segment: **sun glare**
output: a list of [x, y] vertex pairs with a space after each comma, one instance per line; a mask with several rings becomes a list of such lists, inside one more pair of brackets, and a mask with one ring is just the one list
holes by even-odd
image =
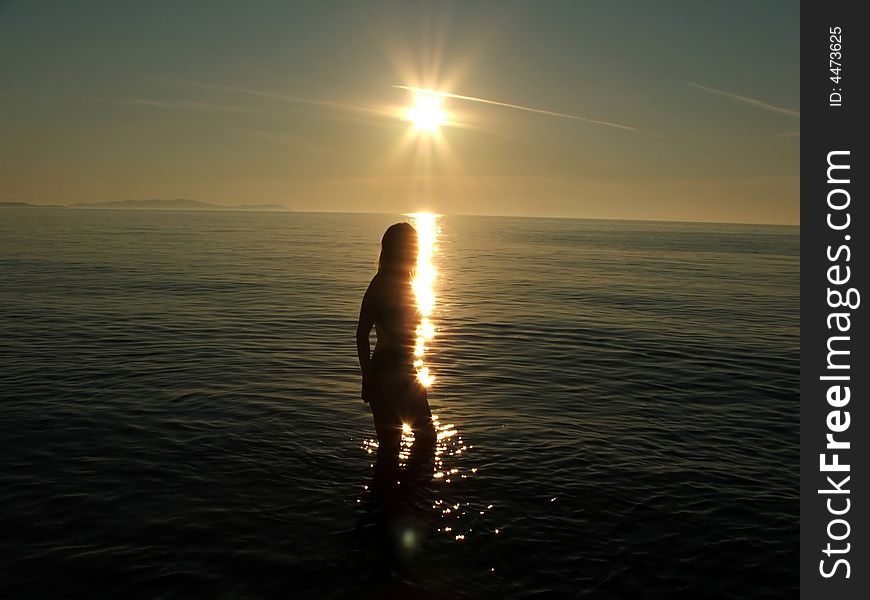
[[407, 109], [406, 114], [406, 119], [412, 123], [413, 127], [417, 130], [427, 132], [433, 132], [437, 131], [439, 126], [443, 125], [447, 119], [447, 114], [441, 106], [442, 99], [438, 94], [423, 92], [417, 92], [415, 95], [415, 105]]

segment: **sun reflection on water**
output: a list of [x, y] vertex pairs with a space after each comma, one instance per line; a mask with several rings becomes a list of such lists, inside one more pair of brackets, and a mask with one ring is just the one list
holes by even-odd
[[438, 223], [438, 215], [431, 213], [410, 213], [409, 217], [418, 234], [418, 258], [412, 285], [421, 319], [416, 329], [414, 356], [418, 380], [428, 389], [436, 380], [423, 360], [430, 341], [435, 337], [436, 330], [433, 319], [433, 315], [436, 299], [435, 290], [436, 270], [434, 266], [434, 256], [437, 251]]
[[405, 467], [410, 456], [411, 449], [415, 440], [414, 432], [410, 425], [403, 423], [402, 428], [401, 438], [399, 452], [399, 467]]
[[[436, 435], [434, 451], [429, 446], [429, 463], [421, 463], [414, 454], [420, 452], [420, 448], [415, 448], [415, 431], [407, 424], [403, 424], [396, 471], [392, 472], [397, 479], [388, 481], [393, 492], [414, 495], [414, 490], [420, 490], [416, 481], [421, 481], [425, 490], [423, 507], [434, 510], [437, 515], [437, 523], [431, 528], [450, 542], [467, 544], [482, 536], [493, 535], [500, 538], [501, 530], [493, 527], [491, 512], [494, 504], [483, 501], [469, 502], [467, 480], [474, 477], [478, 470], [469, 460], [469, 452], [474, 447], [465, 441], [455, 425], [433, 414], [432, 420]], [[439, 215], [428, 213], [413, 213], [406, 215], [417, 231], [419, 249], [412, 287], [420, 317], [415, 333], [414, 364], [419, 382], [430, 391], [436, 380], [430, 368], [428, 351], [437, 331], [435, 320], [437, 270], [435, 264], [438, 252]], [[373, 460], [378, 453], [377, 439], [365, 439], [361, 447]], [[423, 465], [422, 480], [417, 480], [410, 475]], [[415, 544], [420, 541], [423, 529], [415, 532]], [[410, 543], [403, 538], [402, 542], [406, 546]], [[364, 486], [365, 493], [370, 487]]]
[[[455, 485], [471, 477], [478, 472], [478, 468], [469, 466], [467, 453], [474, 448], [464, 440], [453, 423], [442, 422], [438, 415], [433, 414], [432, 418], [436, 433], [436, 440], [431, 468], [431, 508], [438, 512], [440, 523], [436, 530], [452, 541], [460, 542], [470, 537], [488, 532], [498, 535], [500, 531], [484, 524], [481, 520], [495, 507], [491, 503], [478, 506], [463, 500], [463, 487], [453, 489]], [[414, 450], [415, 437], [413, 429], [408, 424], [402, 424], [397, 473], [404, 472], [411, 467], [409, 461]], [[370, 456], [378, 453], [378, 441], [372, 438], [363, 440], [361, 448]], [[370, 486], [364, 485], [364, 492], [368, 492]]]

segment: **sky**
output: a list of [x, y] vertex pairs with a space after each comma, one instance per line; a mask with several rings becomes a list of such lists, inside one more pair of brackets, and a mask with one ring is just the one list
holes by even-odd
[[[56, 2], [0, 0], [0, 201], [64, 204], [150, 198], [185, 198], [226, 205], [281, 204], [294, 210], [399, 213], [426, 210], [442, 213], [799, 224], [799, 2], [753, 1], [584, 2], [580, 1], [380, 2], [154, 1]], [[415, 95], [409, 86], [437, 91], [447, 121], [434, 131], [418, 130], [406, 117]]]

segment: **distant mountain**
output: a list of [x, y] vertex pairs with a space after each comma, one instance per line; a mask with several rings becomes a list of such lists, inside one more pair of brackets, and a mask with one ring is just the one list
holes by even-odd
[[139, 200], [127, 200], [85, 203], [77, 203], [69, 206], [73, 208], [127, 209], [162, 210], [248, 210], [281, 211], [289, 210], [286, 206], [282, 205], [263, 204], [259, 205], [233, 205], [229, 206], [213, 204], [189, 199], [141, 199]]
[[62, 205], [52, 204], [34, 204], [25, 202], [11, 201], [0, 201], [0, 208], [5, 207], [17, 207], [40, 208], [66, 208]]

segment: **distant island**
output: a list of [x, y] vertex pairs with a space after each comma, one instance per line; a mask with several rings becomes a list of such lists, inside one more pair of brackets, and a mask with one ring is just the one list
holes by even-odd
[[118, 209], [159, 210], [231, 210], [254, 211], [290, 211], [287, 206], [276, 204], [235, 205], [221, 205], [187, 199], [141, 199], [137, 200], [126, 200], [84, 203], [75, 203], [67, 206], [54, 204], [50, 205], [21, 202], [0, 202], [0, 207], [53, 208], [94, 209]]
[[132, 209], [163, 210], [252, 210], [275, 211], [288, 211], [288, 207], [276, 204], [240, 205], [220, 205], [188, 199], [143, 199], [139, 200], [127, 200], [70, 204], [69, 208]]
[[53, 205], [39, 205], [25, 202], [13, 201], [0, 201], [0, 208], [5, 207], [17, 207], [40, 208], [67, 208], [62, 205], [51, 204]]

